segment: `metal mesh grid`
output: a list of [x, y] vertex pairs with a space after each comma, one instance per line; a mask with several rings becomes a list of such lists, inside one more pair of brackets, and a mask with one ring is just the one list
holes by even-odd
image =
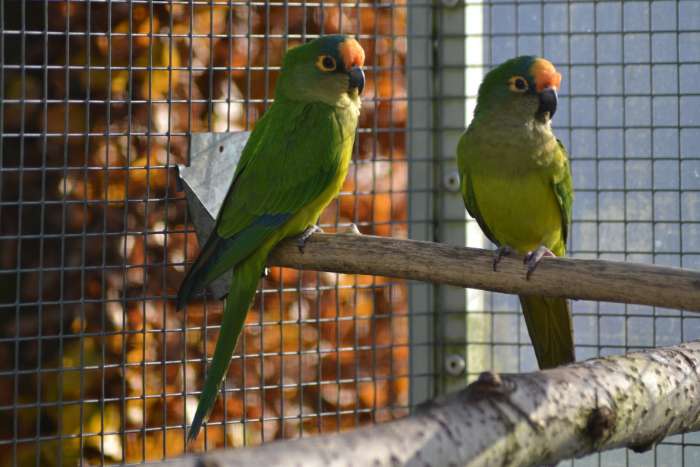
[[[215, 300], [192, 303], [183, 313], [175, 312], [172, 299], [197, 246], [182, 193], [177, 190], [175, 165], [186, 161], [189, 132], [249, 130], [271, 102], [284, 49], [324, 33], [356, 34], [367, 53], [364, 106], [352, 169], [338, 202], [331, 205], [320, 220], [324, 228], [355, 222], [364, 233], [407, 237], [405, 136], [406, 104], [404, 60], [406, 50], [405, 7], [401, 2], [329, 4], [317, 3], [203, 1], [9, 1], [0, 2], [0, 127], [3, 139], [0, 148], [0, 420], [2, 464], [136, 463], [179, 455], [184, 451], [185, 423], [193, 414], [205, 367], [217, 337], [221, 304]], [[274, 269], [261, 285], [219, 401], [207, 427], [191, 450], [254, 444], [275, 439], [344, 429], [405, 414], [408, 406], [408, 332], [406, 284], [382, 278]]]
[[[700, 264], [700, 106], [698, 79], [700, 68], [700, 1], [467, 1], [462, 4], [444, 1], [437, 8], [438, 68], [461, 72], [465, 91], [443, 86], [437, 98], [444, 108], [465, 103], [471, 113], [483, 72], [513, 56], [528, 54], [542, 55], [552, 61], [563, 75], [560, 105], [553, 122], [556, 134], [570, 151], [576, 193], [569, 249], [570, 256], [655, 263], [697, 269]], [[653, 307], [579, 301], [573, 302], [576, 351], [579, 359], [677, 343], [699, 338], [700, 322], [696, 314]], [[510, 372], [535, 370], [536, 362], [516, 296], [470, 291], [467, 297], [466, 339], [461, 340], [444, 334], [442, 346], [465, 346], [470, 379], [486, 368]], [[636, 454], [627, 450], [611, 451], [560, 465], [700, 465], [700, 436], [692, 434], [671, 437], [648, 453]], [[444, 153], [453, 152], [463, 121], [455, 114], [454, 119], [444, 118], [436, 131], [445, 143]], [[489, 245], [472, 219], [464, 235], [471, 245]], [[441, 217], [445, 230], [463, 229], [464, 219], [460, 213]], [[444, 320], [463, 316], [463, 307], [449, 303], [442, 309]], [[465, 22], [461, 33], [455, 33], [456, 17]], [[466, 53], [453, 53], [460, 44], [466, 44]]]
[[[197, 246], [173, 167], [186, 160], [189, 132], [249, 130], [270, 103], [283, 49], [321, 33], [356, 33], [367, 52], [367, 85], [353, 168], [342, 195], [321, 218], [326, 228], [355, 221], [365, 233], [486, 245], [473, 221], [465, 225], [461, 205], [440, 198], [449, 188], [449, 160], [474, 104], [477, 87], [485, 70], [516, 54], [535, 53], [550, 58], [565, 76], [555, 128], [571, 154], [576, 192], [570, 255], [700, 267], [700, 87], [700, 4], [694, 1], [505, 1], [344, 3], [199, 1], [189, 0], [88, 2], [0, 1], [0, 252], [0, 420], [0, 450], [5, 464], [144, 462], [179, 455], [184, 449], [184, 422], [192, 415], [203, 376], [205, 348], [210, 353], [216, 340], [221, 304], [215, 301], [196, 303], [178, 315], [170, 301]], [[415, 403], [445, 388], [442, 358], [456, 347], [464, 348], [470, 378], [486, 367], [508, 372], [535, 369], [534, 355], [514, 297], [473, 291], [444, 294], [430, 286], [376, 278], [274, 269], [256, 297], [221, 400], [195, 449], [229, 447], [346, 428], [403, 415]], [[700, 325], [694, 315], [658, 308], [577, 302], [573, 304], [578, 358], [585, 358], [699, 338]], [[673, 436], [645, 455], [619, 450], [574, 461], [574, 465], [700, 465], [700, 439], [697, 435]]]

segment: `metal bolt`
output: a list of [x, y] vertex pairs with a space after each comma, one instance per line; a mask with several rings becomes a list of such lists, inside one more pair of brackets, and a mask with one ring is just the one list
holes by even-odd
[[446, 190], [453, 192], [458, 192], [460, 189], [460, 178], [459, 173], [456, 169], [446, 173], [443, 180], [443, 184]]
[[466, 363], [464, 357], [458, 354], [448, 354], [445, 359], [445, 369], [449, 375], [457, 377], [462, 375], [466, 367]]

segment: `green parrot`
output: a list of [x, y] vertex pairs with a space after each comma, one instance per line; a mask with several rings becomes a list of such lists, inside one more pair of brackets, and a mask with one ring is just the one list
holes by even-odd
[[216, 399], [220, 385], [226, 372], [269, 253], [282, 239], [299, 235], [299, 249], [314, 231], [319, 230], [315, 225], [322, 211], [338, 195], [348, 170], [361, 106], [360, 95], [364, 86], [364, 51], [356, 40], [345, 36], [336, 35], [322, 37], [287, 51], [276, 86], [275, 101], [256, 125], [243, 151], [232, 182], [217, 218], [215, 227], [181, 285], [177, 297], [177, 308], [181, 309], [191, 297], [227, 270], [233, 268], [233, 276], [223, 313], [220, 333], [194, 418], [187, 439], [195, 439]]
[[[505, 62], [488, 73], [480, 86], [473, 120], [459, 141], [457, 152], [462, 195], [468, 212], [475, 218], [486, 236], [499, 247], [493, 261], [494, 271], [502, 257], [514, 251], [525, 256], [528, 279], [543, 256], [563, 256], [566, 252], [566, 244], [572, 209], [573, 195], [572, 177], [566, 149], [551, 131], [551, 119], [556, 110], [561, 76], [548, 60], [531, 56], [521, 56]], [[571, 312], [566, 299], [521, 294], [520, 300], [527, 326], [540, 368], [551, 368], [575, 361]]]

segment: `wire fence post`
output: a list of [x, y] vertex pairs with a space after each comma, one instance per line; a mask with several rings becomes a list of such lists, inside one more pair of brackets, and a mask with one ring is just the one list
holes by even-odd
[[[482, 75], [483, 53], [483, 6], [475, 1], [463, 3], [451, 0], [436, 2], [434, 56], [434, 133], [435, 195], [435, 240], [443, 243], [484, 247], [485, 240], [476, 223], [468, 218], [460, 192], [460, 182], [456, 164], [456, 148], [460, 137], [471, 117], [475, 103], [476, 94]], [[480, 291], [440, 285], [436, 290], [434, 308], [436, 315], [436, 345], [438, 372], [438, 393], [446, 393], [464, 385], [466, 375], [474, 374], [473, 365], [483, 366], [489, 357], [488, 346], [482, 345], [489, 339], [487, 316], [481, 312], [484, 308], [485, 294]], [[464, 313], [475, 309], [479, 314]]]
[[[459, 177], [456, 166], [455, 153], [460, 135], [464, 128], [467, 111], [464, 89], [466, 85], [466, 44], [462, 37], [466, 30], [466, 16], [462, 4], [449, 0], [440, 0], [437, 4], [436, 20], [435, 67], [435, 154], [436, 178], [436, 241], [463, 246], [466, 238], [465, 212], [459, 190]], [[437, 324], [436, 349], [438, 353], [439, 377], [438, 392], [443, 394], [463, 385], [467, 358], [466, 338], [467, 324], [465, 312], [468, 298], [464, 289], [450, 286], [440, 286], [436, 292], [435, 309]]]
[[[433, 153], [433, 78], [432, 1], [422, 0], [412, 4], [408, 11], [408, 29], [412, 33], [408, 36], [407, 63], [406, 69], [408, 88], [407, 157], [409, 161], [409, 237], [418, 240], [431, 241], [435, 239], [433, 187], [434, 180]], [[431, 284], [412, 282], [409, 287], [410, 335], [411, 352], [410, 357], [410, 402], [411, 408], [431, 398], [434, 393], [434, 316], [433, 311], [435, 287]]]

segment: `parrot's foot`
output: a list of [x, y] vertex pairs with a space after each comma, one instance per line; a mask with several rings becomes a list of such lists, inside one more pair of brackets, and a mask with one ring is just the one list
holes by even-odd
[[531, 275], [537, 267], [542, 258], [546, 256], [552, 257], [556, 256], [552, 251], [545, 246], [541, 245], [535, 250], [527, 253], [525, 257], [523, 262], [527, 265], [526, 279], [529, 280]]
[[314, 233], [318, 232], [323, 233], [323, 229], [316, 225], [312, 225], [308, 227], [303, 233], [297, 237], [297, 246], [301, 254], [305, 253], [304, 252], [305, 245], [307, 241]]
[[496, 272], [497, 270], [497, 266], [500, 262], [504, 256], [508, 256], [514, 251], [511, 247], [507, 245], [503, 245], [505, 246], [501, 246], [495, 251], [493, 261], [493, 271]]

